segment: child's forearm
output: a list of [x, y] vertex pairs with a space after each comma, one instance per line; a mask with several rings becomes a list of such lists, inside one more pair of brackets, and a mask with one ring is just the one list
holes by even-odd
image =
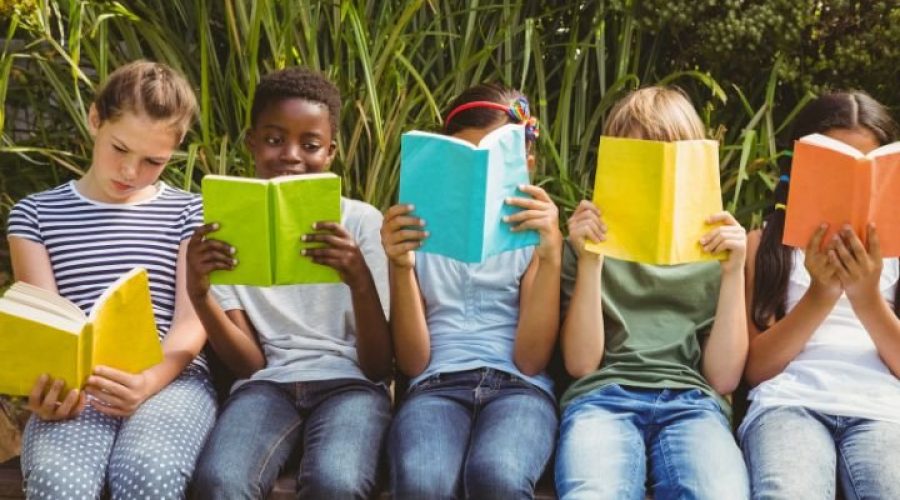
[[811, 287], [798, 302], [796, 306], [780, 320], [771, 325], [768, 329], [755, 335], [749, 344], [748, 357], [744, 374], [750, 385], [754, 386], [779, 374], [804, 348], [809, 339], [834, 307], [836, 299]]
[[424, 371], [430, 361], [430, 341], [423, 303], [414, 270], [410, 267], [400, 267], [390, 264], [389, 272], [391, 296], [390, 307], [391, 312], [390, 321], [390, 326], [398, 368], [408, 377], [415, 377]]
[[881, 358], [891, 371], [895, 377], [900, 377], [900, 322], [894, 312], [881, 295], [879, 290], [875, 289], [872, 294], [851, 299], [851, 304], [855, 313], [875, 344]]
[[359, 285], [351, 289], [351, 295], [357, 334], [357, 354], [362, 371], [370, 380], [377, 381], [383, 380], [391, 376], [392, 364], [392, 345], [389, 327], [371, 273], [367, 273], [365, 279], [360, 281]]
[[519, 319], [514, 348], [514, 361], [518, 369], [526, 375], [533, 376], [544, 370], [552, 355], [553, 348], [558, 336], [559, 324], [560, 283], [561, 257], [557, 252], [548, 258], [534, 258], [532, 264], [535, 268], [527, 271], [520, 286], [521, 295]]
[[605, 346], [601, 291], [601, 279], [603, 260], [601, 255], [587, 253], [579, 258], [575, 284], [571, 299], [561, 331], [561, 345], [566, 369], [572, 377], [581, 378], [595, 371], [601, 363]]
[[702, 373], [714, 390], [721, 394], [729, 394], [738, 386], [744, 369], [748, 348], [747, 322], [745, 304], [745, 289], [743, 269], [738, 268], [732, 271], [723, 271], [715, 316], [712, 328], [704, 348], [702, 359]]
[[238, 310], [227, 313], [216, 303], [212, 296], [208, 294], [202, 297], [191, 297], [194, 308], [201, 323], [206, 330], [209, 342], [223, 363], [237, 376], [241, 378], [247, 378], [266, 365], [265, 357], [255, 338], [255, 332], [243, 312]]

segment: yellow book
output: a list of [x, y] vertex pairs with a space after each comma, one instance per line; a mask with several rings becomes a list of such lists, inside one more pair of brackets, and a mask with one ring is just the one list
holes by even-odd
[[707, 217], [722, 210], [717, 141], [697, 140], [667, 142], [609, 137], [601, 137], [593, 198], [593, 202], [600, 210], [607, 228], [606, 241], [585, 243], [586, 250], [620, 259], [650, 264], [669, 265], [725, 258], [723, 254], [710, 254], [705, 252], [697, 241], [714, 227], [704, 223]]
[[0, 299], [0, 357], [3, 361], [0, 370], [0, 394], [17, 395], [28, 395], [39, 376], [45, 374], [64, 380], [66, 389], [81, 388], [96, 365], [104, 365], [132, 373], [138, 373], [162, 361], [162, 349], [157, 333], [150, 293], [147, 271], [136, 267], [122, 276], [101, 295], [88, 315], [72, 302], [52, 292], [21, 282], [15, 283]]

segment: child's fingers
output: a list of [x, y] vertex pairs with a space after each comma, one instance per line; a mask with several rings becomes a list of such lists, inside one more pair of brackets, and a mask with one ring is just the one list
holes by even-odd
[[348, 248], [356, 246], [355, 241], [348, 235], [341, 235], [325, 233], [312, 233], [301, 236], [301, 242], [306, 243], [322, 243], [327, 246], [338, 248]]
[[52, 382], [49, 389], [44, 396], [41, 405], [44, 409], [51, 410], [55, 410], [57, 404], [59, 399], [59, 395], [64, 385], [64, 381], [61, 379], [57, 379]]
[[411, 241], [417, 241], [422, 240], [428, 237], [430, 233], [427, 231], [422, 231], [410, 229], [406, 229], [394, 232], [388, 240], [387, 243], [391, 245], [395, 245], [401, 243]]
[[868, 253], [872, 258], [877, 260], [881, 260], [880, 240], [879, 240], [875, 226], [872, 222], [867, 225], [867, 239]]
[[[313, 224], [313, 230], [318, 231], [324, 231], [343, 238], [353, 238], [349, 233], [340, 223], [332, 221], [320, 221]], [[316, 233], [308, 233], [312, 235]]]
[[720, 211], [709, 216], [706, 220], [706, 224], [713, 224], [720, 223], [726, 225], [738, 225], [738, 223], [731, 213], [724, 211]]
[[534, 185], [520, 185], [518, 187], [519, 191], [530, 195], [534, 198], [541, 201], [547, 202], [551, 202], [551, 199], [544, 189]]
[[541, 210], [523, 210], [514, 214], [503, 217], [503, 221], [507, 223], [514, 224], [525, 221], [545, 217], [546, 213]]
[[808, 255], [813, 255], [819, 253], [821, 248], [821, 244], [826, 231], [829, 225], [823, 222], [816, 230], [813, 234], [804, 252]]
[[389, 256], [394, 257], [400, 256], [410, 251], [414, 251], [421, 247], [423, 242], [419, 241], [406, 241], [408, 242], [399, 243], [391, 246], [386, 252]]
[[548, 206], [548, 202], [543, 200], [515, 197], [505, 198], [505, 204], [525, 209], [543, 210]]
[[395, 231], [401, 228], [420, 227], [425, 227], [425, 221], [421, 218], [410, 216], [398, 216], [388, 221], [387, 221], [385, 225], [391, 228], [391, 231]]
[[843, 263], [836, 249], [833, 248], [828, 250], [827, 254], [828, 256], [828, 261], [834, 269], [835, 274], [843, 283], [849, 280], [850, 276]]
[[584, 212], [591, 212], [595, 213], [599, 216], [601, 213], [600, 209], [590, 200], [584, 200], [580, 201], [575, 210], [575, 213]]
[[108, 416], [122, 418], [130, 416], [133, 413], [121, 409], [116, 407], [106, 405], [94, 398], [91, 402], [91, 406], [95, 408], [99, 412], [104, 414]]
[[53, 415], [57, 418], [64, 418], [68, 417], [79, 401], [81, 397], [79, 389], [71, 389], [62, 402], [55, 410]]
[[858, 274], [859, 268], [857, 260], [848, 247], [841, 238], [835, 235], [835, 241], [833, 249], [839, 258], [843, 268], [845, 269], [848, 274], [853, 275]]
[[48, 382], [50, 378], [48, 374], [43, 374], [38, 377], [29, 394], [28, 403], [28, 408], [35, 412], [42, 405], [43, 395]]
[[402, 216], [411, 212], [414, 210], [414, 206], [410, 204], [397, 204], [388, 208], [384, 215], [385, 221], [390, 220], [396, 217]]
[[852, 254], [855, 259], [864, 259], [868, 254], [860, 239], [859, 239], [851, 228], [845, 226], [840, 233], [844, 243]]
[[103, 376], [96, 375], [92, 375], [87, 379], [87, 383], [85, 387], [91, 394], [98, 393], [108, 394], [118, 398], [125, 398], [128, 394], [128, 390], [126, 385], [112, 380]]

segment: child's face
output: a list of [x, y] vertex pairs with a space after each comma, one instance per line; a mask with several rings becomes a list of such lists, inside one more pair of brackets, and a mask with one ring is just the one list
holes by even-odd
[[866, 154], [880, 146], [878, 139], [869, 129], [860, 127], [851, 129], [845, 128], [833, 128], [824, 132], [824, 135], [843, 142]]
[[180, 141], [180, 137], [172, 128], [170, 123], [152, 119], [144, 114], [126, 111], [119, 117], [101, 122], [96, 109], [92, 106], [89, 114], [88, 125], [94, 139], [91, 167], [87, 176], [90, 180], [90, 197], [98, 201], [110, 203], [131, 203], [146, 199], [156, 192], [155, 184]]
[[322, 172], [328, 169], [334, 157], [336, 145], [332, 137], [329, 110], [325, 105], [300, 98], [289, 98], [272, 103], [261, 111], [255, 125], [248, 133], [246, 143], [254, 158], [257, 177], [266, 179], [280, 176]]

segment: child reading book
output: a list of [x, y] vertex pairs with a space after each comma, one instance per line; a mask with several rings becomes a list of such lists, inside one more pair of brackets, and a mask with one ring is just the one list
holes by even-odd
[[216, 405], [204, 358], [197, 356], [207, 338], [186, 296], [184, 281], [186, 241], [202, 220], [200, 198], [165, 185], [158, 179], [196, 114], [196, 100], [189, 84], [167, 65], [138, 60], [114, 71], [99, 90], [88, 114], [88, 126], [94, 138], [91, 166], [82, 178], [17, 202], [10, 215], [8, 234], [15, 278], [57, 293], [88, 312], [106, 288], [137, 265], [147, 269], [163, 359], [159, 364], [135, 374], [104, 366], [95, 367], [82, 392], [76, 387], [61, 395], [62, 381], [40, 376], [29, 396], [29, 408], [35, 413], [25, 428], [22, 461], [26, 495], [31, 498], [99, 498], [106, 485], [113, 498], [176, 497], [183, 496], [200, 450], [213, 423]]
[[[319, 221], [294, 242], [295, 259], [308, 259], [336, 270], [343, 283], [273, 286], [209, 285], [211, 271], [226, 272], [248, 255], [216, 238], [216, 230], [225, 220], [206, 225], [195, 233], [189, 247], [188, 291], [218, 357], [242, 380], [235, 384], [199, 461], [195, 487], [199, 498], [265, 498], [289, 457], [300, 450], [299, 495], [303, 498], [367, 498], [373, 493], [381, 444], [390, 419], [390, 402], [384, 381], [392, 374], [392, 352], [387, 320], [387, 265], [378, 234], [383, 216], [373, 207], [360, 201], [341, 198], [341, 221]], [[256, 89], [251, 110], [251, 126], [246, 139], [259, 178], [314, 174], [326, 170], [334, 159], [341, 101], [338, 89], [323, 75], [296, 66], [264, 76]], [[302, 242], [319, 242], [318, 248], [310, 248]]]
[[[564, 394], [555, 480], [559, 498], [643, 499], [649, 474], [655, 498], [740, 499], [749, 496], [747, 472], [727, 419], [731, 408], [722, 396], [732, 392], [740, 380], [747, 349], [743, 270], [746, 242], [745, 231], [727, 211], [702, 216], [715, 227], [698, 240], [707, 253], [727, 251], [727, 260], [662, 266], [622, 261], [584, 250], [585, 241], [604, 241], [607, 229], [597, 208], [585, 199], [568, 220], [569, 231], [562, 274], [562, 300], [566, 311], [561, 332], [561, 345], [566, 369], [577, 380]], [[649, 87], [632, 92], [612, 107], [603, 135], [660, 141], [699, 140], [705, 137], [703, 125], [687, 98], [675, 88]]]
[[[514, 231], [537, 230], [540, 244], [499, 253], [479, 263], [467, 263], [436, 254], [415, 251], [428, 236], [427, 221], [418, 217], [413, 206], [396, 205], [387, 210], [381, 238], [390, 261], [391, 287], [391, 325], [398, 367], [412, 381], [395, 418], [388, 437], [389, 475], [393, 498], [529, 498], [554, 449], [557, 419], [551, 381], [544, 372], [557, 337], [561, 235], [558, 227], [557, 208], [543, 189], [522, 184], [519, 195], [505, 200], [508, 205], [522, 209], [503, 219]], [[463, 92], [451, 105], [445, 121], [445, 133], [476, 145], [490, 132], [509, 123], [524, 127], [531, 148], [538, 131], [523, 94], [497, 85], [477, 85]], [[535, 158], [529, 154], [529, 167]]]
[[[803, 250], [782, 244], [785, 222], [784, 206], [793, 174], [786, 164], [775, 192], [775, 210], [768, 215], [762, 230], [750, 232], [748, 261], [750, 350], [745, 375], [751, 386], [749, 410], [738, 431], [749, 471], [753, 498], [835, 498], [837, 477], [845, 498], [900, 498], [900, 356], [900, 296], [898, 259], [882, 259], [879, 243], [883, 228], [868, 225], [865, 245], [849, 225], [832, 227], [822, 221]], [[793, 139], [815, 133], [823, 134], [865, 153], [896, 140], [900, 130], [883, 106], [862, 92], [840, 92], [820, 96], [805, 107], [795, 119]], [[834, 236], [823, 241], [826, 231], [834, 231]]]

